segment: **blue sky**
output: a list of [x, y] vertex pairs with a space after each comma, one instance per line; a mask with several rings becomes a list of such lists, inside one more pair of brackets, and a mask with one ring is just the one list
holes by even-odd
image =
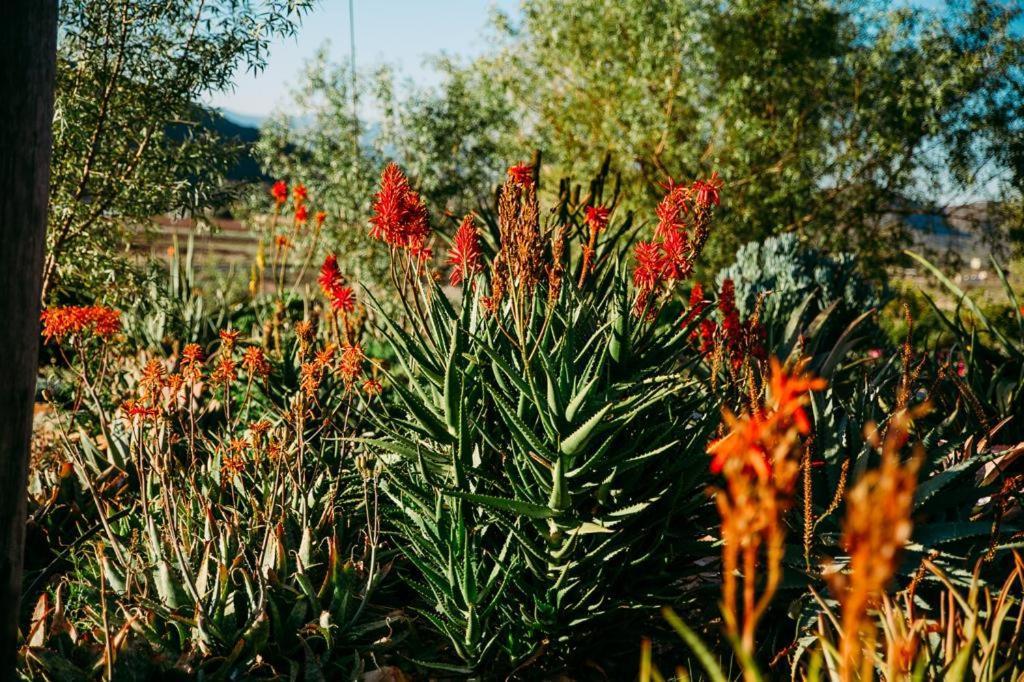
[[[424, 63], [425, 58], [443, 51], [457, 55], [477, 55], [487, 48], [485, 27], [493, 7], [515, 15], [519, 0], [354, 0], [357, 66], [368, 67], [384, 63], [397, 66], [401, 73], [421, 84], [436, 83], [436, 76]], [[296, 37], [277, 40], [270, 48], [267, 68], [259, 74], [240, 73], [234, 90], [215, 95], [208, 100], [211, 105], [245, 116], [262, 117], [276, 110], [289, 111], [290, 84], [300, 72], [303, 63], [322, 45], [329, 42], [330, 57], [338, 59], [349, 56], [349, 0], [321, 0], [319, 6], [306, 15]]]

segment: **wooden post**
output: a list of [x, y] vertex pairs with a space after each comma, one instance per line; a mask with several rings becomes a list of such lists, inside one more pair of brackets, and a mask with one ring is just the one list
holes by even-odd
[[38, 360], [41, 271], [47, 220], [56, 60], [57, 0], [4, 0], [0, 5], [0, 196], [0, 680], [14, 680], [25, 530], [27, 476]]

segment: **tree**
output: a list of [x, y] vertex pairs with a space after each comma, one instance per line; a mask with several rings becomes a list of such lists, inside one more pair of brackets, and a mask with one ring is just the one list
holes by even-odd
[[893, 218], [905, 211], [941, 211], [945, 204], [984, 196], [1019, 203], [1024, 182], [1024, 40], [1016, 29], [1022, 11], [1015, 3], [981, 0], [930, 10], [905, 7], [878, 10], [874, 4], [829, 0], [712, 2], [708, 0], [525, 0], [518, 24], [499, 14], [496, 21], [501, 47], [466, 66], [466, 80], [503, 90], [514, 126], [502, 130], [507, 157], [525, 157], [529, 149], [541, 147], [556, 174], [582, 176], [605, 151], [612, 152], [627, 184], [648, 189], [648, 203], [659, 197], [659, 183], [719, 171], [729, 187], [718, 235], [708, 246], [713, 264], [727, 263], [740, 244], [780, 232], [798, 232], [819, 246], [867, 253], [879, 268], [893, 261], [907, 235], [904, 222]]
[[388, 160], [398, 160], [431, 211], [434, 227], [453, 230], [462, 215], [490, 202], [504, 164], [503, 132], [512, 125], [511, 112], [500, 93], [490, 91], [471, 73], [444, 59], [436, 63], [446, 78], [444, 88], [430, 89], [399, 81], [388, 67], [353, 75], [349, 62], [330, 63], [323, 49], [305, 67], [293, 91], [293, 108], [301, 125], [293, 125], [293, 118], [281, 114], [273, 117], [263, 129], [257, 149], [267, 174], [308, 185], [315, 204], [329, 214], [321, 247], [337, 254], [344, 274], [372, 290], [390, 311], [392, 290], [386, 249], [367, 237], [371, 201], [380, 172]]
[[60, 3], [60, 26], [50, 223], [44, 272], [44, 295], [50, 296], [56, 286], [68, 290], [112, 285], [125, 273], [125, 261], [116, 256], [125, 249], [125, 229], [129, 223], [145, 226], [154, 215], [172, 212], [198, 215], [227, 199], [224, 176], [236, 151], [198, 124], [204, 113], [197, 104], [205, 95], [231, 87], [239, 67], [259, 71], [265, 64], [269, 42], [275, 35], [290, 35], [313, 0], [258, 0], [250, 3], [231, 0], [106, 0], [69, 0]]
[[0, 161], [0, 285], [0, 357], [0, 485], [0, 600], [0, 678], [13, 680], [18, 629], [25, 526], [27, 475], [38, 359], [41, 272], [45, 234], [50, 164], [57, 19], [57, 0], [13, 0], [0, 6], [0, 42], [3, 46], [3, 67], [0, 81]]

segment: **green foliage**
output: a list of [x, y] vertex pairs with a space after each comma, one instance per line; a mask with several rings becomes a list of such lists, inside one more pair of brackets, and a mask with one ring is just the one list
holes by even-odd
[[[152, 262], [142, 283], [143, 295], [135, 299], [127, 309], [124, 321], [127, 340], [141, 350], [178, 348], [187, 343], [199, 343], [206, 348], [216, 339], [219, 331], [230, 326], [240, 327], [237, 313], [242, 308], [240, 291], [231, 291], [232, 281], [199, 283], [194, 265], [195, 239], [190, 235], [183, 254], [176, 237], [173, 242], [173, 251], [166, 266]], [[236, 289], [241, 282], [233, 281]]]
[[[295, 106], [307, 123], [294, 128], [288, 116], [275, 116], [263, 127], [257, 149], [265, 170], [271, 176], [305, 184], [316, 199], [318, 208], [328, 213], [321, 248], [337, 253], [343, 272], [381, 296], [391, 286], [386, 251], [367, 238], [367, 218], [374, 189], [373, 180], [384, 166], [385, 154], [381, 138], [375, 135], [366, 122], [353, 115], [353, 98], [364, 98], [374, 79], [363, 77], [353, 86], [349, 64], [328, 64], [325, 52], [321, 51], [307, 65], [293, 92]], [[258, 199], [260, 207], [265, 206], [265, 197]]]
[[[701, 504], [701, 443], [716, 420], [695, 416], [704, 400], [681, 376], [677, 357], [682, 335], [633, 328], [621, 286], [607, 286], [602, 295], [567, 288], [546, 319], [542, 304], [533, 308], [528, 336], [538, 345], [528, 358], [481, 314], [479, 296], [467, 296], [460, 318], [435, 302], [430, 335], [408, 350], [395, 336], [396, 354], [424, 360], [410, 363], [410, 388], [395, 387], [416, 420], [409, 426], [383, 419], [381, 423], [392, 456], [389, 491], [406, 516], [399, 521], [403, 540], [429, 589], [427, 605], [436, 611], [459, 656], [474, 668], [480, 666], [495, 638], [502, 635], [508, 664], [537, 653], [541, 641], [548, 641], [549, 656], [570, 657], [599, 619], [627, 617], [621, 610], [652, 605], [672, 592], [671, 585], [694, 566], [684, 547], [697, 539], [683, 529]], [[615, 348], [625, 334], [625, 344], [637, 349], [627, 360]], [[497, 608], [490, 600], [507, 591]]]
[[941, 310], [932, 298], [924, 294], [932, 313], [953, 339], [948, 348], [950, 362], [962, 362], [963, 372], [953, 372], [953, 381], [983, 424], [993, 427], [1004, 418], [1009, 418], [1009, 431], [1003, 438], [1024, 437], [1024, 314], [1019, 296], [1011, 285], [1004, 269], [993, 258], [992, 266], [1001, 284], [1008, 308], [1008, 324], [1000, 324], [989, 316], [976, 302], [932, 264], [916, 254], [910, 253], [911, 257], [927, 269], [956, 302], [952, 313]]
[[[767, 362], [750, 352], [735, 365], [721, 360], [729, 329], [704, 353], [691, 334], [714, 310], [681, 319], [674, 281], [659, 292], [651, 317], [639, 314], [629, 276], [630, 240], [641, 238], [616, 184], [609, 192], [606, 163], [586, 191], [564, 179], [552, 209], [542, 214], [532, 189], [509, 182], [512, 201], [478, 211], [482, 270], [454, 290], [398, 248], [390, 251], [405, 294], [374, 303], [376, 330], [363, 339], [361, 311], [335, 311], [307, 295], [246, 296], [194, 271], [191, 245], [175, 250], [168, 269], [154, 264], [145, 294], [122, 311], [122, 335], [52, 348], [32, 479], [28, 600], [41, 606], [26, 620], [21, 672], [27, 677], [152, 676], [181, 673], [226, 678], [355, 679], [372, 667], [393, 665], [442, 677], [585, 677], [597, 665], [610, 680], [630, 676], [640, 635], [662, 636], [656, 608], [670, 605], [681, 614], [669, 623], [698, 653], [690, 669], [752, 665], [716, 633], [718, 520], [706, 492], [714, 483], [705, 449], [722, 432], [721, 407], [738, 414], [756, 408], [766, 390]], [[809, 370], [829, 382], [813, 399], [808, 455], [791, 511], [781, 587], [758, 632], [757, 663], [774, 676], [790, 665], [809, 675], [830, 653], [818, 625], [836, 610], [821, 576], [823, 563], [848, 561], [841, 537], [845, 490], [879, 459], [864, 426], [886, 426], [895, 411], [929, 402], [933, 411], [917, 418], [909, 439], [924, 449], [913, 515], [914, 530], [892, 588], [912, 585], [923, 613], [956, 599], [965, 634], [963, 664], [981, 669], [991, 659], [1018, 665], [1018, 634], [1009, 634], [1011, 594], [994, 610], [977, 598], [982, 583], [996, 584], [1010, 572], [1003, 550], [1021, 529], [1017, 508], [1022, 390], [1019, 301], [1007, 278], [1004, 289], [1014, 316], [998, 324], [937, 268], [922, 261], [956, 302], [952, 312], [920, 299], [945, 332], [939, 346], [915, 333], [900, 347], [874, 335], [867, 310], [876, 303], [844, 259], [801, 250], [793, 237], [743, 249], [734, 268], [740, 306], [748, 313], [761, 286], [777, 291], [764, 315], [781, 331], [772, 347], [783, 361], [806, 357]], [[583, 270], [587, 206], [609, 207], [612, 223], [595, 233], [592, 269]], [[202, 348], [201, 380], [182, 382], [186, 342]], [[932, 673], [949, 672], [946, 653], [934, 638], [928, 641]], [[258, 377], [240, 361], [258, 348], [270, 364]], [[364, 226], [344, 238], [370, 253]], [[386, 394], [361, 384], [367, 363]], [[927, 556], [937, 580], [914, 580]], [[241, 330], [233, 351], [221, 330]], [[964, 568], [984, 558], [976, 579]], [[353, 201], [350, 219], [365, 223]]]
[[196, 103], [207, 95], [231, 87], [239, 66], [258, 71], [265, 65], [267, 46], [275, 36], [292, 34], [309, 1], [263, 0], [253, 3], [193, 0], [166, 2], [161, 0], [61, 1], [47, 255], [44, 272], [44, 296], [124, 284], [131, 273], [120, 254], [132, 229], [145, 228], [153, 217], [170, 212], [201, 216], [204, 210], [223, 203], [229, 195], [223, 178], [237, 150], [198, 125], [206, 114]]
[[[57, 460], [41, 460], [34, 471], [33, 509], [44, 529], [44, 550], [52, 559], [32, 573], [31, 597], [48, 581], [71, 596], [24, 654], [26, 670], [67, 679], [90, 679], [94, 670], [116, 669], [146, 676], [165, 674], [175, 668], [200, 675], [277, 679], [283, 674], [335, 679], [355, 678], [364, 667], [361, 655], [405, 619], [370, 604], [387, 574], [391, 554], [381, 543], [374, 466], [357, 458], [344, 434], [361, 430], [366, 398], [335, 375], [328, 328], [317, 338], [290, 333], [274, 302], [260, 299], [242, 306], [217, 303], [196, 291], [189, 256], [154, 284], [155, 298], [123, 314], [122, 326], [131, 339], [61, 339], [54, 371], [70, 389], [50, 404], [55, 412], [45, 427], [62, 443]], [[277, 351], [246, 334], [231, 344], [217, 332], [254, 319], [277, 325]], [[199, 364], [189, 366], [185, 343], [199, 343]], [[254, 369], [247, 359], [254, 351], [267, 362], [265, 370]], [[301, 316], [302, 308], [287, 310], [288, 319]], [[319, 379], [308, 383], [309, 366]], [[78, 634], [97, 631], [92, 641]]]
[[[873, 642], [867, 679], [936, 679], [987, 682], [1017, 679], [1022, 668], [1021, 626], [1024, 618], [1024, 563], [1015, 552], [1008, 560], [1007, 578], [1000, 585], [987, 585], [980, 576], [980, 563], [973, 574], [965, 577], [951, 575], [925, 560], [925, 566], [943, 589], [945, 609], [922, 617], [911, 602], [898, 603], [886, 598], [876, 617], [880, 641]], [[791, 671], [792, 677], [815, 682], [846, 679], [842, 673], [839, 646], [823, 629], [799, 640]], [[720, 661], [704, 641], [671, 609], [665, 608], [662, 613], [684, 644], [694, 655], [709, 679], [722, 682], [729, 679]], [[651, 660], [650, 649], [642, 653], [640, 682], [663, 679]], [[836, 639], [857, 636], [841, 630], [841, 617], [819, 597], [831, 628], [837, 629]], [[740, 667], [745, 680], [765, 680], [763, 666], [748, 658]]]
[[403, 378], [394, 377], [395, 409], [377, 420], [383, 438], [368, 443], [383, 458], [400, 546], [415, 569], [406, 579], [422, 600], [420, 608], [468, 670], [490, 675], [527, 665], [551, 673], [588, 655], [587, 636], [632, 621], [679, 591], [679, 580], [698, 570], [697, 561], [711, 551], [694, 532], [707, 509], [702, 492], [706, 471], [702, 446], [718, 420], [709, 398], [687, 374], [687, 330], [636, 321], [613, 239], [598, 256], [599, 267], [582, 289], [571, 281], [579, 276], [578, 267], [567, 266], [563, 284], [552, 299], [544, 285], [517, 293], [490, 313], [485, 308], [486, 279], [481, 275], [465, 286], [460, 311], [452, 307], [437, 286], [425, 288], [416, 307], [427, 312], [407, 333], [390, 323], [382, 329], [402, 362]]
[[733, 263], [719, 272], [716, 278], [719, 287], [724, 279], [731, 279], [735, 286], [737, 306], [742, 314], [749, 316], [756, 310], [760, 297], [759, 319], [767, 328], [770, 336], [781, 336], [782, 330], [791, 320], [794, 313], [799, 313], [801, 328], [832, 305], [836, 308], [829, 312], [829, 325], [835, 333], [840, 332], [858, 316], [880, 305], [882, 296], [858, 273], [855, 257], [850, 254], [830, 255], [802, 244], [796, 235], [791, 233], [767, 238], [762, 242], [750, 242], [740, 248]]
[[[496, 24], [500, 48], [466, 65], [467, 77], [512, 110], [512, 125], [502, 130], [507, 159], [522, 158], [536, 145], [558, 174], [579, 175], [595, 153], [611, 152], [620, 161], [627, 193], [638, 207], [652, 204], [667, 177], [700, 177], [715, 168], [731, 189], [729, 207], [722, 212], [720, 237], [709, 247], [710, 264], [724, 266], [743, 243], [794, 230], [819, 248], [870, 255], [867, 265], [878, 270], [901, 256], [890, 247], [907, 239], [906, 226], [888, 212], [936, 205], [942, 197], [990, 193], [1017, 203], [1021, 195], [1020, 70], [1024, 42], [1015, 28], [1021, 10], [1013, 3], [979, 1], [932, 10], [817, 0], [781, 4], [759, 0], [723, 3], [694, 0], [664, 2], [533, 0], [523, 3], [519, 23], [500, 15]], [[1019, 229], [1013, 216], [1008, 229]]]
[[432, 214], [435, 225], [444, 229], [453, 217], [488, 206], [502, 166], [501, 128], [511, 124], [510, 114], [486, 87], [450, 62], [439, 60], [437, 66], [445, 75], [445, 87], [438, 92], [399, 81], [387, 67], [369, 73], [352, 71], [350, 62], [330, 63], [322, 49], [305, 67], [293, 90], [294, 116], [277, 115], [263, 128], [257, 150], [268, 175], [305, 182], [328, 215], [323, 246], [337, 254], [342, 271], [372, 291], [388, 314], [394, 314], [397, 304], [386, 249], [366, 238], [369, 208], [375, 189], [371, 181], [393, 156], [409, 173]]

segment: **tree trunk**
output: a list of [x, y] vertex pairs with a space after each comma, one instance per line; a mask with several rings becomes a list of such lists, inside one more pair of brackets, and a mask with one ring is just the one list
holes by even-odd
[[38, 357], [41, 271], [45, 239], [50, 171], [57, 31], [57, 0], [4, 0], [0, 5], [0, 186], [0, 680], [14, 679], [22, 572], [26, 506], [26, 490]]

